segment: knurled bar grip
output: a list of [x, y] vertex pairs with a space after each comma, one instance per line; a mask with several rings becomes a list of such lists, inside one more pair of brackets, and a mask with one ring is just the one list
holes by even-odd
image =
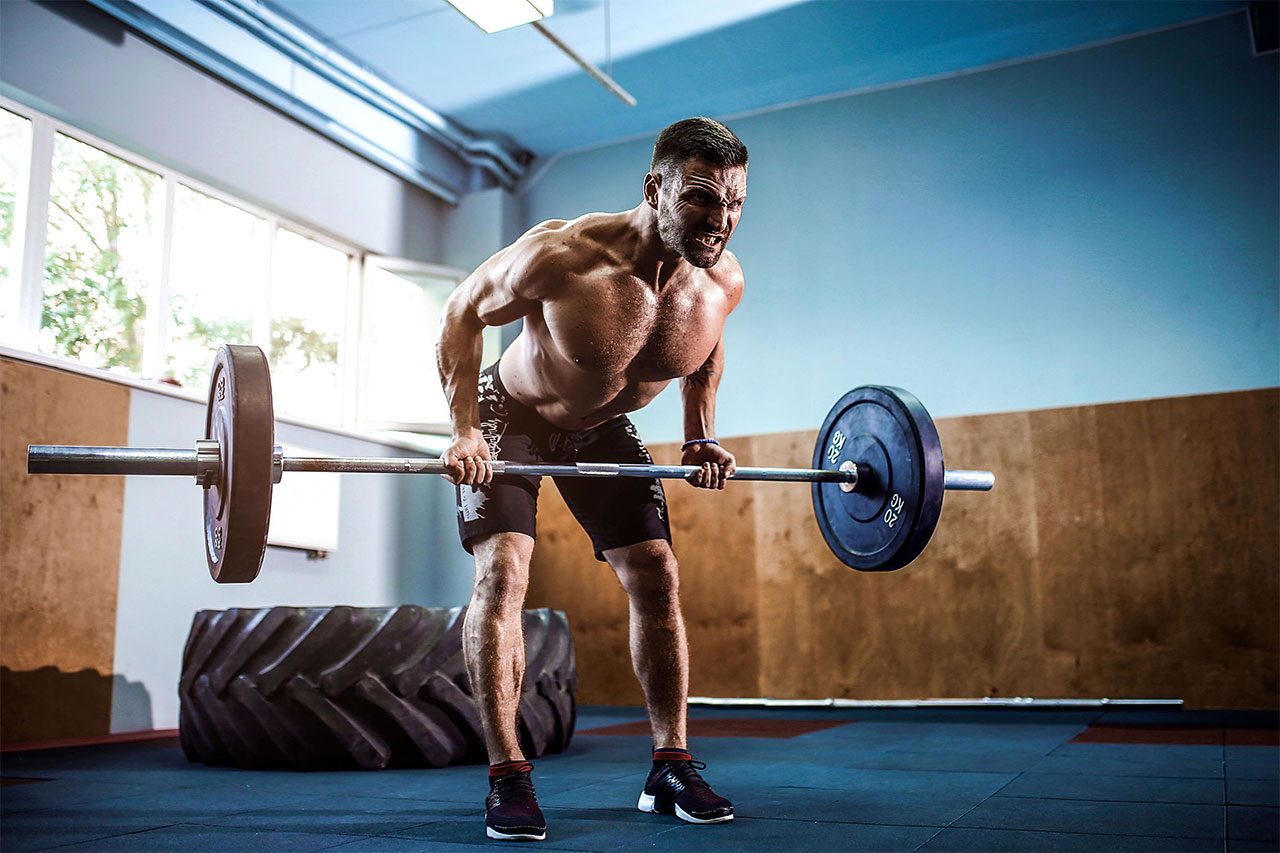
[[[28, 473], [169, 475], [197, 477], [197, 451], [176, 449], [33, 445], [28, 448]], [[492, 462], [494, 474], [577, 477], [644, 477], [664, 479], [686, 479], [702, 469], [698, 466], [669, 466], [649, 464], [581, 463], [570, 465], [507, 462], [499, 460]], [[283, 470], [302, 472], [442, 474], [446, 469], [442, 460], [423, 458], [318, 457], [283, 457]], [[785, 468], [739, 467], [731, 479], [749, 481], [787, 481], [857, 483], [857, 471]], [[994, 486], [994, 474], [986, 471], [948, 470], [945, 475], [944, 487], [952, 490], [987, 491]]]

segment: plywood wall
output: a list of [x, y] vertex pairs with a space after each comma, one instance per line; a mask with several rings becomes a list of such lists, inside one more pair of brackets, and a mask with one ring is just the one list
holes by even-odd
[[108, 733], [110, 722], [112, 667], [125, 479], [114, 477], [28, 475], [26, 471], [27, 444], [127, 445], [130, 390], [122, 386], [0, 358], [0, 663], [3, 673], [4, 714], [0, 716], [0, 743]]
[[[830, 555], [813, 518], [808, 488], [800, 484], [733, 483], [722, 493], [699, 492], [681, 483], [667, 483], [692, 656], [691, 691], [694, 695], [799, 698], [913, 699], [935, 697], [1028, 696], [1042, 698], [1180, 698], [1193, 707], [1274, 707], [1280, 701], [1280, 390], [1266, 390], [946, 419], [937, 422], [950, 466], [994, 470], [999, 483], [992, 493], [948, 493], [935, 538], [920, 559], [901, 571], [879, 574], [853, 572]], [[566, 609], [575, 638], [583, 703], [639, 703], [627, 652], [625, 601], [608, 567], [599, 563], [553, 487], [543, 489], [529, 604]], [[809, 467], [816, 431], [740, 438], [727, 443], [744, 465]], [[653, 447], [656, 462], [676, 462], [676, 446]]]

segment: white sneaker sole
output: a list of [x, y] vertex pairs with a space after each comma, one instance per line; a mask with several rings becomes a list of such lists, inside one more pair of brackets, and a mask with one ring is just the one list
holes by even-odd
[[519, 841], [536, 841], [545, 840], [546, 835], [545, 830], [541, 834], [525, 833], [505, 833], [490, 827], [486, 827], [486, 833], [488, 837], [496, 840]]
[[[697, 824], [714, 824], [732, 821], [734, 817], [733, 813], [723, 816], [706, 819], [697, 818], [687, 813], [676, 804], [674, 808], [676, 816], [686, 822]], [[638, 810], [648, 813], [659, 813], [656, 808], [656, 798], [652, 795], [642, 793], [637, 804]]]

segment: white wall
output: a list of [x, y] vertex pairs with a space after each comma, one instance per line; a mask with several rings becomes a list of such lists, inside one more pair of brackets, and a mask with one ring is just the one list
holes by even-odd
[[[113, 704], [112, 731], [177, 727], [177, 689], [183, 648], [193, 616], [198, 610], [237, 607], [419, 604], [450, 607], [468, 601], [471, 574], [470, 559], [458, 545], [452, 486], [436, 476], [345, 475], [290, 473], [284, 479], [338, 477], [340, 484], [338, 547], [326, 560], [308, 560], [303, 552], [269, 547], [258, 579], [249, 584], [216, 584], [209, 576], [204, 558], [202, 492], [193, 480], [177, 477], [128, 477], [126, 483], [114, 665], [118, 689]], [[141, 447], [192, 447], [204, 428], [204, 404], [136, 389], [131, 393], [129, 445]], [[276, 441], [335, 455], [358, 456], [411, 456], [411, 451], [295, 425], [277, 424]]]
[[[135, 35], [87, 3], [36, 3], [29, 0], [0, 1], [0, 93], [156, 162], [374, 253], [445, 264], [461, 249], [455, 246], [446, 256], [444, 235], [455, 212], [446, 204]], [[457, 541], [453, 488], [439, 478], [341, 475], [339, 549], [328, 560], [308, 561], [302, 553], [269, 548], [261, 576], [251, 585], [216, 585], [204, 566], [202, 505], [199, 488], [180, 478], [133, 477], [126, 484], [115, 661], [116, 687], [112, 731], [177, 726], [177, 686], [182, 648], [196, 610], [282, 605], [459, 605], [468, 600], [472, 563]], [[137, 389], [131, 395], [130, 445], [190, 447], [203, 429], [204, 405]], [[297, 426], [278, 425], [277, 441], [344, 455], [408, 455], [408, 451]], [[478, 234], [465, 251], [490, 253], [499, 247], [498, 219], [487, 234]]]

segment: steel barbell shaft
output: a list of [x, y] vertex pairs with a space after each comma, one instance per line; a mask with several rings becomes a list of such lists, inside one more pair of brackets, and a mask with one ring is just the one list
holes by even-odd
[[[198, 472], [197, 451], [167, 448], [136, 448], [42, 445], [28, 447], [28, 473], [165, 475], [197, 477]], [[623, 476], [668, 479], [685, 479], [700, 470], [697, 466], [668, 466], [645, 464], [579, 463], [575, 465], [557, 465], [495, 461], [493, 473], [531, 476], [606, 477]], [[443, 474], [445, 465], [440, 459], [417, 458], [322, 457], [283, 457], [283, 470], [301, 472]], [[857, 482], [856, 472], [818, 469], [739, 467], [732, 479], [748, 481]], [[944, 487], [951, 490], [990, 490], [995, 483], [992, 472], [956, 470], [945, 472]]]
[[[665, 479], [685, 479], [702, 469], [697, 466], [669, 466], [649, 464], [580, 463], [572, 464], [516, 463], [498, 460], [492, 463], [495, 474], [534, 476], [601, 477], [643, 477]], [[445, 465], [440, 459], [406, 458], [285, 457], [284, 471], [356, 473], [446, 473]], [[732, 479], [751, 480], [840, 482], [856, 482], [856, 475], [850, 472], [808, 469], [739, 467]]]
[[[195, 477], [197, 473], [197, 451], [165, 448], [130, 448], [75, 446], [28, 446], [28, 473], [169, 475]], [[684, 479], [701, 470], [696, 466], [667, 466], [636, 464], [584, 463], [561, 465], [494, 461], [494, 473], [531, 476], [607, 477], [619, 476]], [[287, 457], [283, 457], [283, 470], [301, 472], [444, 474], [446, 469], [442, 460], [426, 458], [340, 457]], [[733, 479], [754, 480], [856, 482], [856, 474], [834, 470], [744, 467], [738, 469]]]
[[[494, 461], [494, 474], [579, 477], [602, 476], [642, 477], [664, 479], [686, 479], [701, 470], [699, 466], [669, 466], [650, 464], [580, 463], [573, 465], [560, 465], [540, 463], [517, 463]], [[284, 457], [284, 471], [359, 473], [445, 473], [444, 463], [437, 459], [407, 458]], [[731, 479], [748, 481], [857, 482], [856, 473], [836, 470], [756, 467], [738, 467]], [[944, 479], [944, 488], [951, 490], [988, 491], [994, 487], [994, 473], [987, 471], [947, 470]]]

